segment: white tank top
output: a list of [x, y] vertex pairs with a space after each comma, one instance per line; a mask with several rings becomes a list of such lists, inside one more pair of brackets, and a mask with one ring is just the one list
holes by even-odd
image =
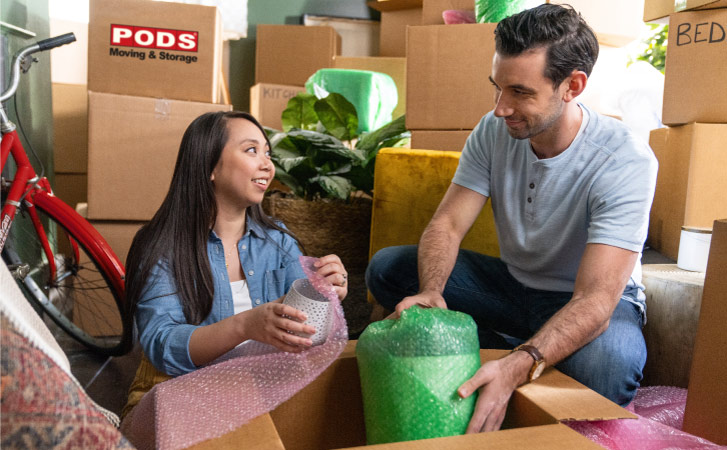
[[252, 302], [246, 280], [230, 282], [233, 301], [234, 315], [244, 311], [252, 309]]

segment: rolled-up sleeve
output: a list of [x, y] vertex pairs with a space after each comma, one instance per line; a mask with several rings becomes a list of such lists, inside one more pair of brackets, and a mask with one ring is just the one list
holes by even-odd
[[159, 263], [153, 270], [147, 281], [144, 291], [137, 305], [136, 317], [139, 333], [140, 343], [145, 354], [156, 368], [171, 376], [176, 376], [188, 373], [198, 368], [192, 362], [189, 352], [189, 342], [192, 334], [198, 326], [188, 324], [184, 315], [180, 301], [176, 293], [176, 287], [166, 264]]

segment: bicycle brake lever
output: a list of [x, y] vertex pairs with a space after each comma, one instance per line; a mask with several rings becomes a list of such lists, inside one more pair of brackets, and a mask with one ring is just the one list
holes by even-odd
[[21, 69], [23, 73], [27, 73], [30, 69], [33, 63], [37, 63], [38, 59], [34, 57], [24, 57], [20, 62], [20, 69]]

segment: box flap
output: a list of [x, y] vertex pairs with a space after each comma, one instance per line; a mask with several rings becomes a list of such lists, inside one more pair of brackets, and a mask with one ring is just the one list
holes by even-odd
[[383, 12], [402, 10], [404, 9], [421, 8], [423, 0], [381, 0], [377, 1], [370, 1], [366, 4], [371, 8]]
[[701, 309], [695, 341], [683, 427], [684, 431], [703, 437], [721, 445], [727, 445], [727, 430], [724, 425], [727, 421], [727, 411], [724, 406], [727, 401], [727, 385], [724, 375], [727, 370], [727, 332], [724, 327], [727, 322], [727, 241], [727, 218], [713, 222], [713, 230], [702, 298]]
[[187, 448], [197, 450], [214, 450], [222, 448], [243, 448], [247, 450], [286, 450], [278, 434], [270, 414], [263, 414], [244, 425], [233, 432], [224, 435], [218, 438], [207, 440]]
[[555, 424], [541, 426], [459, 436], [375, 445], [363, 447], [355, 447], [355, 449], [396, 450], [416, 449], [421, 450], [480, 450], [484, 448], [489, 448], [501, 450], [516, 449], [542, 450], [583, 449], [603, 449], [601, 447], [575, 431], [562, 424]]
[[[538, 380], [520, 387], [516, 391], [511, 402], [516, 415], [526, 414], [524, 406], [532, 404], [557, 421], [583, 421], [606, 420], [628, 418], [636, 418], [635, 415], [573, 379], [549, 366]], [[496, 359], [508, 354], [508, 350], [481, 350], [481, 361]]]

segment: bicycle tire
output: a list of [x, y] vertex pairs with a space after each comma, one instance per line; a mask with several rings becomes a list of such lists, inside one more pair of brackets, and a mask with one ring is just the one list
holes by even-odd
[[[114, 286], [102, 265], [88, 250], [91, 237], [71, 231], [61, 223], [55, 214], [37, 205], [35, 207], [54, 253], [57, 266], [56, 276], [51, 280], [46, 256], [42, 249], [39, 237], [32, 225], [25, 203], [17, 213], [1, 256], [7, 264], [27, 264], [31, 272], [18, 282], [28, 299], [40, 308], [64, 331], [79, 342], [96, 353], [108, 356], [120, 356], [130, 351], [132, 340], [132, 326], [124, 320], [122, 312], [123, 296]], [[71, 249], [71, 239], [78, 244], [78, 259]], [[22, 250], [16, 248], [16, 242], [23, 242]]]

